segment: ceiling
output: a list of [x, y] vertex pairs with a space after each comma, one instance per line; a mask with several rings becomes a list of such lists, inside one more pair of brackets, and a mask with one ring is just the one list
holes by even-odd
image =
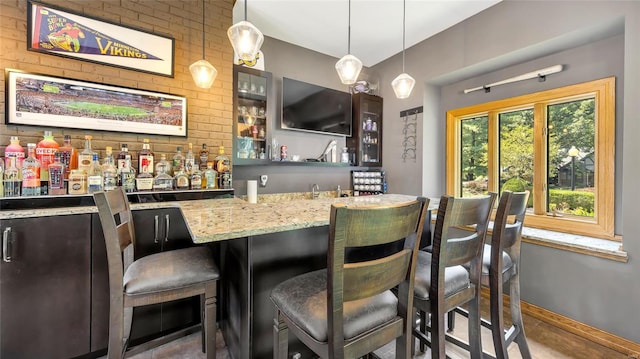
[[[264, 35], [338, 58], [347, 54], [348, 42], [349, 2], [344, 0], [237, 0], [233, 12], [233, 23], [244, 20], [244, 8], [247, 1], [247, 19], [262, 31]], [[403, 0], [351, 0], [351, 53], [362, 61], [365, 66], [370, 67], [402, 51], [403, 17]], [[496, 4], [502, 0], [406, 0], [406, 49]]]

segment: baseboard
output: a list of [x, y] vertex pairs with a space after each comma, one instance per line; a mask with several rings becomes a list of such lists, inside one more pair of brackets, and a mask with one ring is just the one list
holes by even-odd
[[[608, 348], [629, 356], [629, 358], [640, 358], [640, 344], [583, 323], [576, 321], [572, 319], [527, 302], [521, 300], [521, 312], [546, 323], [550, 324]], [[488, 288], [482, 287], [482, 296], [488, 300], [489, 296]], [[509, 296], [503, 295], [504, 305], [506, 308], [509, 304]]]

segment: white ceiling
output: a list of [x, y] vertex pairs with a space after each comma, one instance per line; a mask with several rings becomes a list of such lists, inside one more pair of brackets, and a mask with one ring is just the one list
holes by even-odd
[[[233, 22], [244, 20], [244, 6], [247, 1], [247, 19], [262, 31], [264, 35], [341, 59], [347, 52], [349, 0], [236, 0], [233, 13]], [[370, 67], [402, 51], [403, 0], [351, 0], [351, 53], [362, 61], [365, 66]], [[468, 18], [501, 1], [502, 0], [406, 0], [406, 49]]]

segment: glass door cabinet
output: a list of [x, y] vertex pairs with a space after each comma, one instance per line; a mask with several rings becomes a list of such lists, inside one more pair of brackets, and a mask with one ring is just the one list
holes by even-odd
[[352, 100], [353, 119], [352, 138], [346, 138], [350, 153], [355, 154], [355, 160], [353, 164], [357, 166], [378, 167], [382, 167], [382, 114], [383, 100], [381, 97], [364, 93], [358, 93], [353, 95]]
[[269, 150], [268, 146], [269, 130], [274, 112], [273, 103], [274, 97], [271, 91], [271, 85], [272, 77], [271, 73], [234, 65], [234, 126], [233, 130], [234, 136], [233, 161], [234, 165], [239, 165], [267, 163], [269, 159]]

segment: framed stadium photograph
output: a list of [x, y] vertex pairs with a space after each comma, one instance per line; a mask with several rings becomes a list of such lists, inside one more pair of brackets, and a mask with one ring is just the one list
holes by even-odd
[[168, 36], [156, 34], [143, 30], [124, 26], [104, 20], [92, 18], [70, 11], [31, 1], [27, 1], [27, 22], [28, 26], [27, 37], [28, 50], [33, 51], [98, 63], [171, 77], [174, 77], [174, 39]]
[[6, 124], [85, 129], [147, 134], [180, 136], [187, 137], [187, 105], [185, 97], [142, 90], [114, 86], [22, 72], [17, 70], [6, 69], [6, 113], [5, 120]]

